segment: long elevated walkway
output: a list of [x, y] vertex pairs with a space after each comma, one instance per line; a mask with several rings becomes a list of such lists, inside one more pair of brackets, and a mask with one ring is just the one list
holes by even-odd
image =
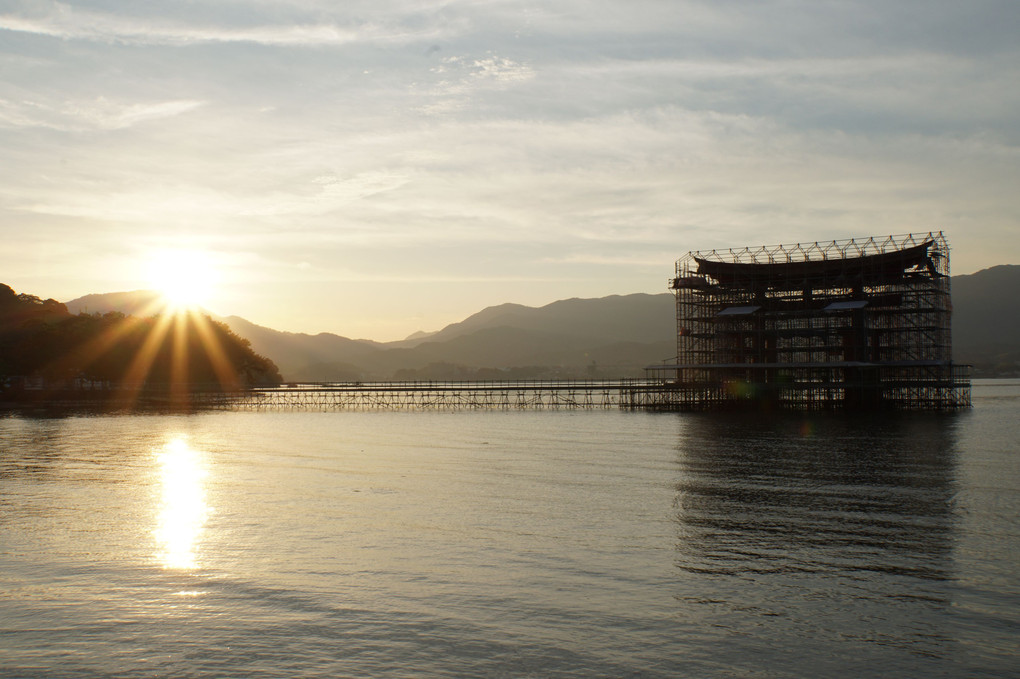
[[625, 379], [624, 380], [518, 381], [478, 381], [464, 382], [448, 381], [305, 383], [276, 388], [255, 388], [232, 397], [223, 404], [233, 408], [268, 409], [318, 409], [323, 410], [348, 409], [559, 409], [655, 408], [667, 399], [663, 380]]
[[956, 410], [970, 405], [970, 383], [956, 377], [933, 384], [917, 384], [915, 380], [887, 380], [881, 393], [875, 392], [872, 400], [846, 398], [848, 385], [871, 395], [874, 385], [843, 380], [827, 381], [792, 374], [775, 383], [745, 374], [750, 366], [764, 372], [779, 367], [762, 364], [749, 366], [711, 366], [726, 369], [721, 380], [676, 382], [671, 379], [456, 381], [299, 383], [278, 387], [257, 387], [228, 391], [211, 384], [167, 385], [119, 384], [33, 385], [0, 398], [0, 410], [23, 408], [64, 408], [106, 411], [162, 409], [189, 411], [201, 409], [262, 410], [389, 410], [470, 409], [534, 410], [543, 409], [613, 409], [676, 411], [758, 408], [797, 410], [881, 409], [886, 410]]

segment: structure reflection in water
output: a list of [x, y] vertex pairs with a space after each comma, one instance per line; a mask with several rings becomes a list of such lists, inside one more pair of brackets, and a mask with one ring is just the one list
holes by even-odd
[[816, 676], [837, 676], [849, 667], [885, 667], [889, 675], [916, 675], [916, 662], [904, 658], [953, 658], [962, 653], [951, 611], [960, 592], [954, 585], [954, 550], [959, 530], [957, 417], [916, 414], [858, 416], [844, 415], [733, 417], [721, 414], [692, 417], [678, 447], [679, 478], [676, 485], [677, 567], [682, 585], [677, 596], [686, 611], [694, 610], [720, 628], [754, 632], [731, 640], [735, 659], [760, 654], [759, 634], [772, 638], [797, 639], [796, 654], [813, 659]]
[[207, 517], [208, 509], [204, 498], [203, 480], [205, 476], [201, 452], [191, 447], [184, 437], [174, 437], [157, 453], [161, 490], [161, 501], [157, 527], [155, 533], [160, 548], [159, 559], [165, 568], [180, 569], [194, 569], [198, 567], [197, 545]]
[[805, 571], [837, 573], [885, 573], [939, 580], [948, 577], [955, 513], [955, 435], [952, 417], [918, 415], [883, 417], [799, 417], [741, 418], [721, 416], [695, 418], [680, 447], [681, 480], [677, 487], [676, 507], [680, 531], [681, 569], [718, 573]]

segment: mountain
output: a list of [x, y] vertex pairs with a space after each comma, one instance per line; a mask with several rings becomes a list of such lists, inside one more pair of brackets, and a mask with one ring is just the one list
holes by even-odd
[[405, 341], [423, 340], [428, 338], [435, 334], [434, 332], [417, 331], [406, 337]]
[[953, 300], [953, 329], [954, 357], [957, 362], [975, 365], [975, 376], [1020, 374], [1020, 265], [999, 265], [967, 275], [954, 276], [951, 281]]
[[356, 366], [364, 363], [381, 350], [379, 344], [365, 340], [355, 340], [329, 333], [309, 334], [280, 331], [258, 325], [238, 316], [216, 317], [240, 336], [248, 339], [258, 353], [273, 357], [285, 379], [293, 381], [345, 381], [362, 379], [361, 370]]
[[537, 308], [508, 304], [488, 308], [434, 333], [413, 335], [405, 340], [383, 343], [352, 339], [328, 333], [314, 335], [284, 332], [260, 326], [236, 316], [219, 318], [236, 333], [250, 340], [255, 350], [274, 359], [287, 381], [330, 381], [398, 379], [477, 379], [641, 376], [645, 365], [660, 362], [675, 354], [673, 296], [666, 293], [659, 295], [640, 294], [593, 299], [564, 300]]
[[[471, 378], [498, 379], [509, 373], [522, 378], [564, 378], [641, 376], [644, 366], [655, 363], [675, 354], [675, 338], [657, 338], [644, 342], [608, 341], [604, 337], [544, 332], [509, 326], [486, 327], [445, 341], [425, 342], [414, 347], [389, 349], [378, 355], [374, 366], [379, 373], [389, 366], [395, 367], [405, 379], [436, 379]], [[450, 366], [447, 377], [437, 376], [437, 366]]]
[[[286, 332], [260, 326], [238, 316], [216, 317], [238, 335], [249, 340], [254, 351], [273, 359], [287, 381], [333, 381], [394, 379], [476, 379], [641, 376], [645, 365], [660, 362], [675, 354], [674, 302], [671, 293], [655, 295], [639, 294], [591, 299], [562, 300], [537, 308], [514, 304], [492, 306], [434, 333], [417, 333], [405, 340], [387, 343], [351, 339], [330, 333], [311, 334]], [[137, 292], [86, 296], [66, 303], [71, 312], [145, 309], [155, 293]]]
[[[504, 304], [487, 308], [457, 323], [452, 324], [433, 334], [413, 341], [444, 342], [486, 329], [499, 327], [564, 336], [598, 338], [603, 342], [644, 342], [675, 339], [675, 301], [671, 293], [651, 294], [638, 293], [624, 296], [616, 295], [601, 298], [560, 300], [538, 308], [514, 304]], [[410, 338], [399, 344], [408, 345]]]
[[88, 314], [116, 312], [134, 316], [146, 316], [156, 314], [162, 306], [162, 298], [159, 293], [147, 290], [99, 294], [90, 294], [65, 303], [70, 314], [88, 313]]
[[[403, 340], [385, 343], [351, 339], [330, 333], [310, 334], [284, 332], [258, 325], [237, 316], [219, 317], [236, 334], [249, 340], [255, 351], [274, 360], [287, 381], [335, 381], [405, 379], [483, 379], [616, 377], [642, 376], [644, 366], [672, 360], [676, 350], [675, 300], [670, 292], [562, 300], [538, 308], [508, 303], [489, 307], [433, 333], [416, 333]], [[1014, 374], [1020, 365], [1020, 265], [1006, 265], [952, 278], [954, 306], [954, 356], [957, 362], [974, 364], [977, 376]], [[105, 304], [145, 304], [144, 292], [89, 296], [66, 304], [73, 313], [87, 301], [91, 309], [105, 309]]]
[[524, 378], [641, 377], [645, 365], [662, 362], [675, 355], [675, 301], [669, 292], [656, 295], [640, 293], [599, 298], [562, 300], [537, 308], [514, 304], [504, 304], [487, 308], [424, 338], [414, 338], [386, 345], [389, 349], [377, 357], [397, 367], [403, 378], [440, 379], [438, 366], [475, 366], [475, 371], [451, 371], [461, 378], [500, 378], [510, 375]]
[[[169, 390], [183, 383], [229, 388], [238, 384], [279, 384], [281, 377], [272, 361], [253, 352], [249, 344], [223, 324], [199, 314], [176, 319], [171, 327], [153, 315], [143, 318], [116, 313], [71, 314], [65, 305], [51, 299], [45, 301], [27, 293], [17, 294], [8, 286], [0, 284], [0, 391], [21, 390], [25, 380], [44, 379], [52, 389], [72, 381], [86, 380], [91, 383], [145, 384]], [[137, 295], [129, 294], [114, 297], [114, 302], [135, 303]]]

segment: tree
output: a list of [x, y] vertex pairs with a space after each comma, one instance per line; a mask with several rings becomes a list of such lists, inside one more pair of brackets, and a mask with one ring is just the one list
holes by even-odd
[[17, 294], [8, 286], [0, 284], [0, 376], [40, 377], [50, 381], [81, 379], [104, 382], [142, 384], [152, 387], [174, 387], [227, 389], [248, 385], [280, 384], [281, 377], [275, 364], [268, 358], [255, 353], [247, 340], [236, 335], [225, 325], [203, 315], [179, 314], [139, 318], [118, 313], [70, 315], [63, 304], [26, 294]]

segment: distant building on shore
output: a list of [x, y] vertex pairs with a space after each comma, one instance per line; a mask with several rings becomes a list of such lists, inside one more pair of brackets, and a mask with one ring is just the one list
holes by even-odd
[[970, 406], [969, 367], [952, 364], [949, 246], [942, 232], [687, 253], [678, 261], [670, 287], [676, 294], [677, 363], [655, 367], [676, 383], [671, 399], [678, 409], [710, 409], [751, 402], [793, 409], [876, 409], [949, 410]]

